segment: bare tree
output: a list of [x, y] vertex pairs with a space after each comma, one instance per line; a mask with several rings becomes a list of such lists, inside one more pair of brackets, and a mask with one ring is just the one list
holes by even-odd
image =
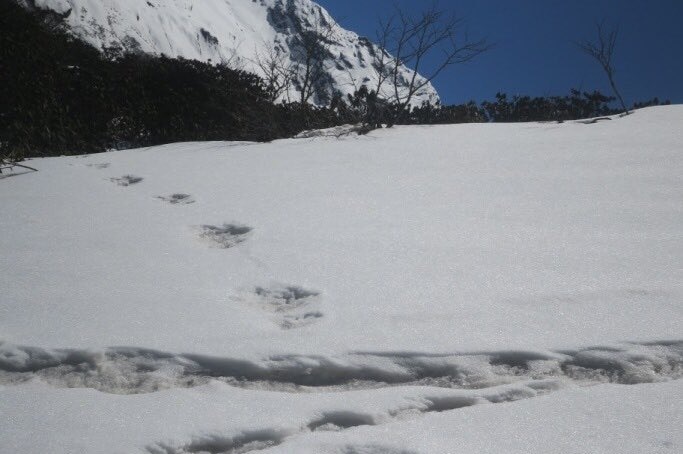
[[618, 35], [618, 27], [608, 31], [604, 30], [604, 20], [596, 25], [598, 36], [598, 42], [584, 41], [577, 44], [582, 51], [596, 60], [600, 65], [606, 74], [608, 78], [611, 87], [614, 93], [617, 97], [625, 113], [628, 114], [629, 112], [621, 95], [616, 85], [614, 78], [615, 71], [612, 62], [615, 47]]
[[270, 101], [274, 102], [282, 95], [288, 96], [292, 81], [293, 73], [293, 67], [288, 57], [279, 48], [266, 44], [264, 47], [266, 51], [262, 53], [257, 51], [254, 63], [260, 69], [270, 97]]
[[320, 87], [328, 76], [326, 69], [326, 61], [331, 57], [330, 52], [331, 38], [334, 31], [332, 24], [326, 21], [322, 21], [313, 29], [307, 29], [299, 28], [293, 39], [292, 54], [294, 61], [292, 68], [293, 77], [299, 84], [301, 104], [306, 104]]
[[[409, 107], [415, 95], [449, 67], [470, 61], [493, 47], [484, 39], [471, 41], [467, 35], [459, 37], [464, 20], [454, 15], [449, 15], [435, 3], [417, 16], [409, 15], [397, 7], [393, 16], [385, 22], [380, 22], [380, 28], [378, 32], [378, 42], [381, 47], [380, 51], [376, 52], [374, 66], [378, 74], [378, 81], [376, 92], [380, 93], [383, 84], [388, 80], [393, 86], [393, 100], [399, 105], [401, 112]], [[423, 73], [423, 66], [430, 55], [440, 54], [438, 61], [431, 71]], [[408, 81], [402, 80], [403, 74], [401, 69], [404, 64], [414, 70]]]
[[[235, 46], [228, 50], [226, 55], [221, 55], [220, 61], [219, 63], [231, 69], [238, 71], [244, 70], [245, 63], [243, 58], [240, 56], [239, 49], [243, 44], [243, 41], [239, 41]], [[207, 60], [211, 63], [211, 59]]]
[[[384, 83], [391, 75], [393, 71], [391, 67], [395, 60], [387, 51], [388, 45], [393, 33], [394, 23], [394, 18], [390, 17], [388, 21], [380, 19], [379, 24], [380, 27], [377, 32], [377, 42], [379, 49], [374, 49], [374, 62], [373, 67], [377, 73], [377, 84], [375, 89], [375, 93], [379, 94]], [[369, 49], [373, 49], [372, 44]]]

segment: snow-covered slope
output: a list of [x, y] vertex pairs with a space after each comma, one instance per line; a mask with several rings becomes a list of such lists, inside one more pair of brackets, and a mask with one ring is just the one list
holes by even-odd
[[[267, 60], [271, 51], [277, 52], [287, 65], [295, 65], [302, 57], [296, 36], [304, 32], [319, 32], [331, 27], [329, 51], [325, 65], [325, 77], [321, 78], [311, 102], [326, 103], [332, 91], [339, 91], [343, 94], [352, 93], [364, 83], [371, 89], [376, 87], [377, 73], [373, 65], [374, 56], [380, 49], [366, 39], [340, 27], [324, 9], [310, 0], [149, 0], [17, 0], [22, 4], [51, 10], [63, 16], [65, 22], [73, 33], [98, 48], [117, 46], [129, 50], [204, 61], [221, 62], [262, 75], [263, 71], [258, 63]], [[429, 83], [416, 95], [414, 103], [419, 105], [424, 101], [436, 102], [439, 96]], [[295, 83], [283, 98], [296, 100], [300, 89]], [[406, 86], [413, 73], [409, 68], [401, 67], [401, 79]], [[388, 84], [382, 88], [387, 97], [394, 92]]]
[[265, 453], [606, 453], [681, 452], [683, 443], [683, 239], [683, 107], [671, 106], [640, 110], [627, 117], [589, 124], [486, 124], [395, 128], [358, 136], [289, 139], [267, 144], [229, 143], [188, 143], [78, 157], [34, 159], [27, 164], [40, 170], [1, 178], [0, 186], [0, 453], [148, 453], [244, 452], [266, 447]]

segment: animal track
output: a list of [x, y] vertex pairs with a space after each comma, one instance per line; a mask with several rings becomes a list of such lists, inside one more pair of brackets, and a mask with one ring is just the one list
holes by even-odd
[[253, 292], [243, 295], [241, 299], [258, 306], [266, 311], [275, 313], [275, 322], [283, 329], [299, 328], [314, 323], [324, 316], [322, 312], [316, 309], [321, 303], [320, 293], [315, 291], [296, 286], [275, 286], [270, 288], [262, 287], [256, 287]]
[[175, 193], [168, 196], [158, 196], [155, 198], [162, 200], [171, 204], [190, 204], [195, 203], [195, 200], [188, 194], [179, 193]]
[[98, 169], [105, 169], [109, 167], [110, 165], [110, 163], [91, 163], [93, 164], [88, 164], [85, 166]]
[[296, 286], [287, 286], [283, 287], [276, 287], [270, 288], [260, 287], [256, 287], [254, 291], [255, 295], [259, 297], [262, 304], [267, 305], [277, 311], [289, 311], [311, 303], [313, 299], [319, 296], [319, 292], [309, 290]]
[[144, 178], [131, 175], [125, 175], [121, 177], [110, 178], [110, 180], [120, 186], [127, 187], [127, 186], [137, 184], [144, 180], [142, 179]]
[[245, 241], [253, 228], [244, 225], [228, 224], [223, 224], [223, 226], [203, 225], [201, 227], [200, 237], [210, 241], [218, 247], [227, 249], [235, 246]]
[[284, 329], [288, 329], [299, 328], [304, 326], [309, 325], [317, 321], [318, 319], [323, 318], [323, 314], [320, 312], [307, 312], [300, 315], [288, 315], [284, 316], [280, 322], [280, 326]]

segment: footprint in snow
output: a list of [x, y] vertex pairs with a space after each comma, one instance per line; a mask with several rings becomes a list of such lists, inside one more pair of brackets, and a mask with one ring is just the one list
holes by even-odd
[[309, 325], [321, 319], [324, 315], [319, 309], [321, 302], [321, 296], [320, 292], [303, 288], [298, 286], [276, 286], [267, 287], [258, 287], [242, 295], [239, 299], [259, 307], [265, 311], [273, 313], [274, 321], [283, 329], [289, 329], [298, 328]]
[[212, 243], [217, 247], [227, 249], [235, 246], [247, 240], [248, 237], [253, 228], [244, 225], [232, 224], [223, 224], [222, 226], [202, 225], [201, 228], [200, 238], [207, 240]]
[[323, 314], [320, 312], [314, 311], [316, 312], [308, 312], [301, 314], [297, 315], [291, 314], [284, 316], [279, 322], [280, 327], [286, 330], [311, 325], [309, 324], [315, 323], [319, 319], [323, 318]]
[[121, 177], [110, 178], [110, 180], [120, 186], [126, 187], [132, 185], [139, 183], [144, 179], [133, 175], [125, 175]]
[[179, 193], [175, 193], [168, 196], [158, 196], [155, 198], [162, 200], [171, 204], [191, 204], [195, 202], [191, 195], [187, 194]]
[[93, 163], [91, 164], [86, 164], [87, 168], [88, 167], [99, 169], [105, 169], [109, 167], [110, 165], [110, 163]]

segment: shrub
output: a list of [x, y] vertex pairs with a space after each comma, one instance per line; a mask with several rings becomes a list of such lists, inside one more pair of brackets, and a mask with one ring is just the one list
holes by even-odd
[[303, 130], [339, 125], [342, 120], [335, 110], [298, 104], [274, 105], [263, 81], [255, 75], [221, 66], [196, 61], [136, 54], [123, 54], [120, 49], [108, 49], [103, 53], [69, 35], [50, 13], [26, 10], [11, 2], [3, 1], [0, 13], [0, 120], [0, 147], [3, 161], [13, 156], [41, 156], [98, 152], [111, 148], [125, 148], [181, 141], [222, 140], [265, 141], [293, 135]]

